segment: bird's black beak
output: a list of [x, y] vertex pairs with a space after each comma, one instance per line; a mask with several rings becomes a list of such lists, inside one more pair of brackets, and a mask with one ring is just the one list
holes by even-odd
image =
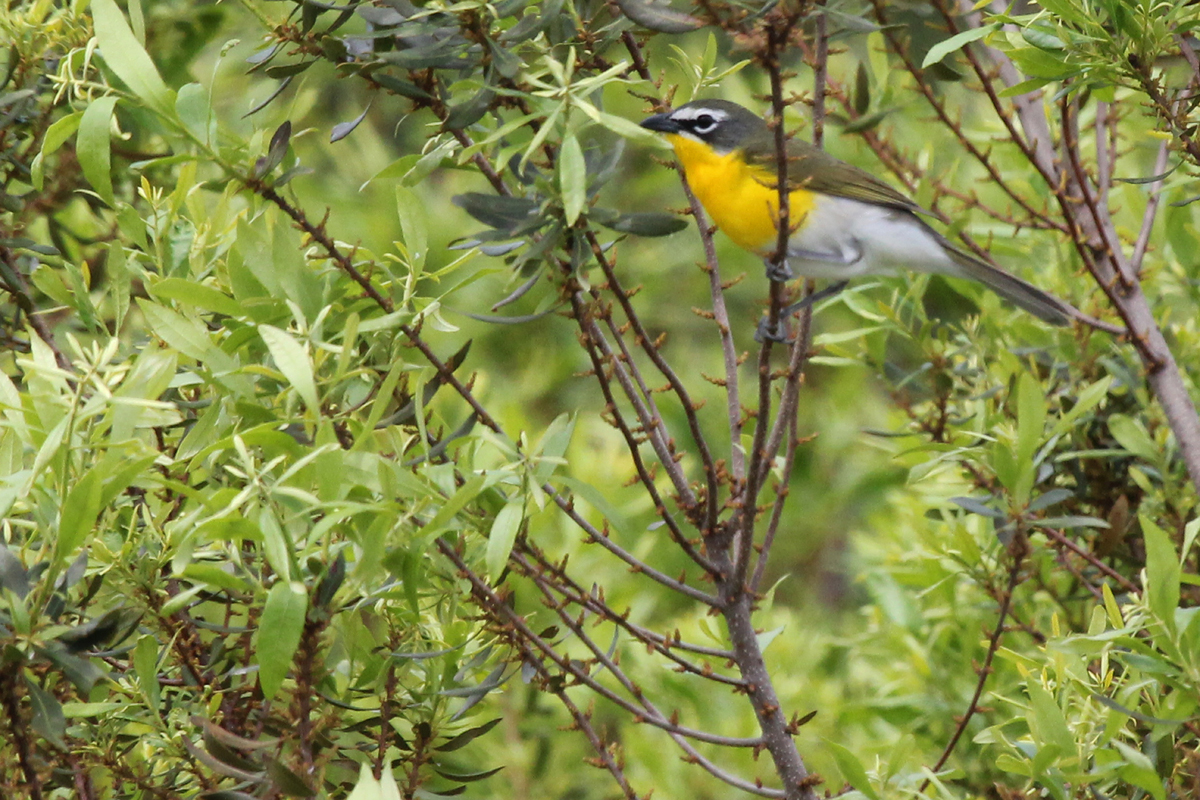
[[677, 133], [681, 130], [679, 124], [671, 118], [671, 112], [653, 115], [645, 119], [640, 124], [640, 126], [649, 130], [664, 133]]

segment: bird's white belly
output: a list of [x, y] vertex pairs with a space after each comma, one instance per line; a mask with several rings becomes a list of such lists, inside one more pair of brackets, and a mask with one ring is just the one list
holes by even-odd
[[845, 198], [819, 195], [802, 228], [791, 237], [788, 264], [794, 274], [814, 278], [847, 279], [865, 275], [889, 275], [901, 270], [938, 273], [954, 272], [956, 266], [942, 246], [940, 237], [909, 212]]

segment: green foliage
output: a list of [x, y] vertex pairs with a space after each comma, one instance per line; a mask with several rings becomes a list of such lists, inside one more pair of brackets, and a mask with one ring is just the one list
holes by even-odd
[[[807, 92], [817, 65], [814, 16], [797, 22], [782, 66], [762, 57], [765, 27], [804, 3], [679, 5], [588, 1], [335, 4], [306, 2], [59, 4], [30, 0], [0, 10], [9, 50], [0, 73], [0, 338], [0, 794], [69, 797], [397, 797], [484, 796], [716, 796], [731, 772], [778, 787], [779, 756], [762, 754], [727, 611], [703, 600], [721, 581], [702, 567], [746, 508], [734, 471], [772, 420], [748, 388], [729, 413], [729, 371], [756, 387], [751, 338], [766, 290], [755, 261], [715, 239], [726, 285], [719, 318], [674, 175], [650, 159], [658, 144], [635, 123], [646, 110], [708, 93], [754, 104], [775, 66], [794, 71], [788, 88]], [[869, 796], [1182, 798], [1196, 791], [1200, 650], [1196, 501], [1174, 421], [1158, 406], [1137, 347], [1084, 327], [1052, 331], [972, 287], [908, 276], [858, 284], [821, 308], [792, 427], [764, 469], [757, 531], [778, 530], [753, 622], [783, 717], [810, 715], [787, 730], [826, 788]], [[876, 171], [882, 163], [958, 235], [1099, 317], [1111, 306], [1080, 274], [1103, 249], [1057, 215], [1060, 188], [1040, 177], [994, 103], [1029, 94], [1054, 112], [1047, 133], [1111, 126], [1114, 158], [1105, 185], [1118, 249], [1148, 237], [1140, 274], [1184, 376], [1199, 374], [1191, 104], [1177, 92], [1196, 77], [1174, 57], [1198, 22], [1191, 5], [1055, 0], [1026, 15], [995, 14], [956, 31], [936, 9], [827, 3], [826, 147]], [[1020, 82], [979, 93], [971, 60], [990, 51], [1010, 58]], [[699, 732], [717, 778], [663, 745], [674, 724]], [[1183, 168], [1156, 167], [1159, 141], [1174, 141]], [[917, 99], [963, 110], [932, 126]], [[1074, 137], [1085, 168], [1099, 174], [1105, 155]], [[776, 410], [800, 382], [765, 383]], [[1144, 216], [1151, 193], [1162, 193], [1164, 224]], [[586, 758], [610, 772], [566, 769]]]

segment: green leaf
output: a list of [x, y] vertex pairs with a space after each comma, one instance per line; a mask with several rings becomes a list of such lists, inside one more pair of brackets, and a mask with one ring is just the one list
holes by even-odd
[[1140, 421], [1124, 414], [1113, 414], [1108, 417], [1108, 427], [1111, 434], [1123, 448], [1139, 458], [1151, 463], [1156, 463], [1159, 459], [1159, 451], [1145, 428]]
[[289, 149], [292, 130], [291, 120], [285, 120], [274, 132], [268, 147], [267, 153], [256, 161], [253, 172], [256, 177], [262, 177], [268, 174], [281, 164]]
[[971, 42], [978, 41], [997, 29], [999, 25], [994, 23], [976, 28], [965, 30], [933, 45], [928, 51], [920, 67], [925, 69], [932, 65], [941, 61], [948, 55], [961, 49]]
[[861, 762], [856, 755], [844, 746], [825, 738], [824, 743], [833, 757], [843, 778], [855, 789], [872, 800], [879, 800], [879, 795], [873, 787]]
[[538, 206], [536, 202], [530, 199], [519, 197], [510, 197], [479, 193], [467, 193], [454, 196], [451, 201], [477, 220], [490, 227], [505, 230], [510, 230], [528, 221], [535, 216]]
[[1144, 754], [1123, 742], [1114, 739], [1112, 744], [1121, 754], [1126, 764], [1118, 773], [1124, 781], [1146, 791], [1156, 800], [1165, 800], [1166, 794], [1162, 779], [1155, 770], [1153, 762]]
[[94, 100], [84, 111], [79, 126], [76, 149], [78, 159], [84, 176], [103, 200], [111, 206], [114, 202], [111, 175], [111, 161], [110, 134], [112, 117], [118, 97], [111, 95]]
[[1049, 26], [1043, 25], [1031, 25], [1021, 30], [1023, 37], [1028, 43], [1045, 50], [1059, 51], [1065, 49], [1065, 44], [1058, 36], [1053, 33]]
[[173, 107], [172, 92], [163, 81], [156, 67], [144, 48], [134, 35], [127, 22], [114, 0], [93, 0], [91, 5], [96, 36], [104, 61], [123, 82], [147, 105], [164, 116], [170, 115]]
[[[591, 114], [596, 114], [595, 119], [605, 128], [625, 138], [637, 141], [656, 144], [661, 141], [658, 135], [625, 118], [603, 112], [597, 112], [590, 108]], [[589, 110], [586, 106], [585, 112]]]
[[1001, 91], [998, 96], [1002, 98], [1006, 98], [1023, 95], [1037, 90], [1047, 85], [1049, 79], [1037, 78], [1032, 78], [1017, 83]]
[[47, 130], [43, 137], [41, 150], [31, 163], [30, 167], [31, 175], [30, 181], [34, 188], [40, 192], [44, 189], [44, 160], [58, 150], [77, 130], [84, 112], [76, 112], [56, 120]]
[[859, 117], [850, 121], [843, 126], [844, 133], [860, 133], [872, 129], [877, 126], [896, 109], [894, 108], [883, 108], [864, 116]]
[[1041, 78], [1053, 80], [1058, 80], [1076, 73], [1078, 69], [1066, 63], [1063, 55], [1033, 47], [1013, 49], [1008, 54], [1022, 73], [1032, 78]]
[[195, 139], [208, 146], [210, 138], [209, 134], [212, 121], [212, 113], [207, 92], [201, 84], [193, 82], [187, 84], [180, 88], [176, 97], [175, 108], [176, 115], [182, 125]]
[[434, 516], [426, 524], [422, 530], [431, 534], [440, 533], [461, 510], [483, 490], [488, 476], [482, 475], [476, 475], [459, 489], [448, 499]]
[[558, 166], [560, 189], [562, 197], [567, 226], [573, 225], [582, 213], [586, 202], [587, 169], [582, 150], [577, 138], [572, 134], [568, 134], [562, 143], [559, 156]]
[[298, 392], [310, 411], [315, 414], [319, 413], [320, 407], [311, 361], [305, 348], [288, 333], [276, 327], [264, 324], [258, 326], [258, 330], [272, 357], [279, 369]]
[[84, 112], [75, 112], [57, 120], [47, 129], [42, 141], [41, 153], [48, 156], [57, 151], [79, 128]]
[[446, 130], [460, 130], [468, 127], [479, 121], [487, 112], [496, 96], [493, 89], [485, 86], [468, 100], [453, 106], [448, 111], [442, 127]]
[[55, 559], [60, 562], [70, 558], [83, 543], [86, 537], [94, 528], [101, 505], [103, 476], [98, 468], [94, 467], [87, 472], [72, 486], [63, 503], [59, 519], [58, 535], [55, 541]]
[[23, 599], [27, 596], [31, 588], [28, 574], [19, 558], [0, 541], [0, 590], [7, 590], [13, 592], [18, 598]]
[[494, 582], [498, 580], [505, 567], [516, 537], [520, 530], [524, 515], [523, 503], [515, 501], [505, 505], [495, 517], [488, 538], [486, 561], [490, 578]]
[[290, 668], [303, 631], [307, 609], [307, 594], [302, 583], [291, 581], [279, 581], [270, 590], [260, 619], [256, 640], [254, 659], [259, 667], [259, 681], [265, 701], [273, 698], [280, 688]]
[[158, 671], [159, 649], [158, 644], [153, 635], [145, 635], [139, 638], [134, 650], [133, 659], [134, 666], [138, 681], [151, 707], [156, 710], [160, 707], [160, 686], [158, 678]]
[[184, 355], [199, 361], [205, 360], [211, 353], [214, 347], [205, 328], [197, 322], [164, 307], [139, 298], [138, 303], [152, 330], [169, 345]]
[[211, 286], [182, 278], [166, 278], [150, 287], [150, 293], [159, 300], [172, 300], [204, 310], [232, 317], [239, 317], [245, 314], [243, 306], [224, 292]]
[[1016, 453], [1019, 467], [1023, 470], [1032, 469], [1033, 457], [1042, 438], [1046, 415], [1046, 401], [1039, 381], [1031, 373], [1026, 372], [1021, 375], [1018, 384], [1017, 411], [1018, 437]]
[[1146, 599], [1152, 613], [1174, 634], [1175, 630], [1175, 612], [1180, 600], [1180, 583], [1181, 571], [1179, 557], [1168, 534], [1147, 515], [1139, 514], [1146, 550]]
[[539, 484], [543, 483], [560, 467], [574, 430], [576, 418], [572, 414], [564, 413], [556, 417], [544, 432], [536, 450], [537, 462], [534, 471], [534, 478]]
[[457, 773], [442, 769], [435, 769], [438, 775], [449, 780], [461, 783], [474, 782], [483, 780], [504, 770], [504, 766], [494, 768], [470, 773]]
[[334, 143], [343, 139], [355, 130], [358, 126], [365, 118], [370, 109], [369, 102], [367, 106], [359, 116], [349, 121], [336, 124], [331, 131], [330, 143]]
[[616, 0], [618, 6], [624, 15], [637, 24], [650, 30], [671, 34], [686, 33], [697, 29], [705, 25], [702, 20], [687, 14], [676, 11], [663, 4], [653, 4], [647, 0]]
[[427, 213], [424, 201], [405, 186], [396, 186], [396, 194], [397, 210], [404, 242], [408, 252], [410, 265], [417, 270], [422, 268], [427, 257], [428, 241]]
[[267, 773], [271, 778], [275, 787], [280, 793], [290, 797], [300, 797], [305, 798], [315, 796], [316, 792], [312, 790], [302, 778], [277, 759], [267, 756], [265, 763]]
[[1196, 517], [1186, 524], [1184, 530], [1183, 542], [1180, 553], [1181, 563], [1185, 562], [1190, 551], [1197, 537], [1200, 536], [1200, 517]]
[[1006, 772], [1031, 777], [1033, 773], [1029, 759], [1018, 759], [1008, 753], [1001, 753], [995, 760], [995, 764], [997, 768]]
[[435, 747], [434, 749], [440, 752], [450, 752], [458, 750], [465, 746], [479, 737], [486, 734], [502, 721], [502, 718], [497, 718], [487, 722], [480, 726], [468, 730], [451, 738], [442, 744]]
[[1051, 437], [1066, 433], [1074, 427], [1076, 422], [1098, 405], [1106, 396], [1114, 378], [1110, 375], [1100, 379], [1079, 392], [1071, 409], [1062, 415], [1052, 430]]
[[996, 441], [990, 449], [991, 464], [997, 478], [1003, 486], [1012, 491], [1016, 488], [1021, 472], [1012, 449], [1004, 441]]
[[285, 581], [290, 580], [292, 573], [294, 546], [288, 534], [275, 518], [269, 507], [262, 507], [258, 516], [258, 530], [261, 534], [263, 553], [268, 563], [278, 576]]
[[26, 676], [25, 684], [33, 712], [32, 726], [35, 732], [59, 749], [64, 751], [68, 749], [63, 737], [66, 730], [65, 718], [61, 704], [54, 695], [44, 690]]
[[688, 227], [688, 222], [684, 218], [664, 212], [631, 212], [613, 218], [605, 217], [597, 217], [596, 221], [606, 227], [619, 232], [642, 236], [655, 237], [669, 235], [683, 230]]
[[45, 648], [35, 647], [35, 652], [52, 662], [59, 670], [76, 688], [81, 696], [87, 696], [98, 681], [106, 679], [106, 674], [92, 663], [88, 658], [75, 655], [60, 645]]
[[1026, 687], [1031, 703], [1032, 714], [1028, 721], [1035, 740], [1040, 746], [1045, 744], [1057, 746], [1063, 756], [1076, 754], [1077, 750], [1075, 739], [1071, 733], [1062, 710], [1052, 695], [1038, 683], [1031, 680]]
[[1044, 527], [1068, 529], [1079, 528], [1089, 528], [1106, 529], [1110, 527], [1109, 523], [1099, 518], [1081, 515], [1067, 515], [1065, 516], [1047, 517], [1037, 521], [1037, 525]]

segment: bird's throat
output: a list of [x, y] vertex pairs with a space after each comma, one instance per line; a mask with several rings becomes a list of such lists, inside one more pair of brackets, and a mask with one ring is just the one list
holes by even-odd
[[[720, 155], [706, 144], [680, 135], [668, 135], [693, 191], [717, 226], [737, 244], [743, 248], [764, 256], [773, 251], [777, 240], [778, 198], [774, 173], [747, 163], [739, 150]], [[789, 196], [789, 228], [794, 230], [802, 224], [816, 202], [816, 194], [803, 189], [792, 191]]]

